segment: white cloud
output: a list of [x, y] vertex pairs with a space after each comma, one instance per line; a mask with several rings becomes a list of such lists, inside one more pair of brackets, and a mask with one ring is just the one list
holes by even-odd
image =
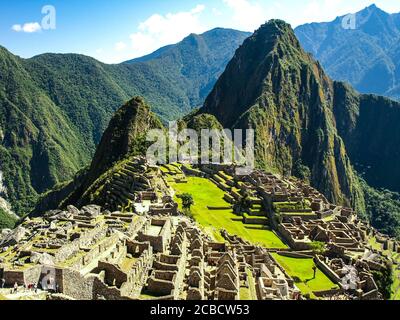
[[22, 30], [22, 26], [20, 24], [16, 24], [12, 26], [12, 30], [17, 32], [21, 32]]
[[306, 0], [302, 1], [288, 0], [218, 0], [219, 3], [211, 5], [209, 9], [200, 4], [186, 11], [163, 13], [155, 13], [134, 27], [135, 32], [129, 35], [129, 29], [125, 39], [117, 43], [112, 42], [100, 51], [96, 51], [95, 58], [108, 63], [115, 63], [124, 61], [147, 54], [163, 46], [179, 42], [191, 33], [202, 33], [215, 27], [223, 27], [237, 29], [245, 31], [253, 31], [268, 20], [274, 18], [284, 19], [294, 27], [304, 23], [311, 22], [331, 21], [338, 16], [359, 11], [375, 2], [378, 7], [389, 12], [400, 12], [400, 0], [394, 0]]
[[115, 50], [117, 51], [121, 51], [125, 50], [127, 46], [126, 43], [121, 41], [122, 42], [117, 42], [115, 45]]
[[235, 23], [237, 29], [248, 31], [253, 31], [259, 27], [262, 24], [268, 20], [268, 16], [271, 16], [269, 11], [268, 11], [258, 2], [251, 1], [247, 0], [222, 0], [233, 12], [232, 19]]
[[213, 15], [218, 16], [222, 16], [223, 14], [220, 10], [216, 8], [212, 8], [212, 11]]
[[191, 33], [200, 33], [206, 31], [207, 27], [203, 26], [200, 20], [200, 16], [206, 8], [200, 4], [189, 11], [185, 11], [174, 13], [169, 13], [165, 15], [158, 14], [154, 14], [140, 24], [137, 31], [129, 36], [132, 42], [132, 48], [131, 57], [137, 57], [149, 53], [163, 46], [179, 42], [185, 37]]
[[16, 24], [12, 26], [12, 30], [18, 32], [33, 33], [41, 31], [42, 29], [41, 25], [37, 22], [32, 22], [30, 23], [25, 23], [24, 25], [18, 24]]

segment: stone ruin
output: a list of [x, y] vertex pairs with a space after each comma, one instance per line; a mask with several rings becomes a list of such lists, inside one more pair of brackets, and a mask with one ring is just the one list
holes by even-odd
[[[0, 276], [4, 281], [6, 293], [12, 298], [10, 291], [16, 283], [19, 287], [37, 286], [48, 299], [117, 300], [237, 300], [245, 298], [265, 300], [297, 300], [303, 297], [295, 282], [271, 255], [271, 251], [248, 242], [223, 230], [221, 234], [225, 241], [220, 243], [213, 241], [193, 220], [180, 214], [167, 181], [158, 167], [151, 167], [142, 159], [136, 158], [125, 164], [122, 170], [114, 175], [105, 188], [107, 194], [104, 208], [93, 204], [79, 209], [70, 205], [64, 210], [52, 210], [40, 218], [28, 218], [14, 230], [2, 230], [0, 237]], [[368, 239], [373, 235], [383, 250], [400, 251], [399, 242], [378, 233], [368, 225], [359, 220], [352, 210], [330, 204], [324, 196], [314, 189], [294, 179], [285, 180], [277, 176], [260, 171], [243, 176], [236, 176], [235, 166], [208, 165], [197, 168], [182, 165], [182, 173], [176, 167], [167, 167], [181, 183], [185, 183], [185, 174], [208, 178], [225, 192], [225, 199], [234, 208], [246, 194], [251, 197], [242, 222], [248, 224], [269, 224], [289, 245], [292, 253], [310, 253], [310, 243], [317, 241], [327, 244], [327, 253], [313, 256], [315, 263], [340, 289], [322, 293], [320, 297], [356, 299], [378, 299], [382, 297], [370, 272], [382, 269], [385, 259], [382, 252], [369, 246]], [[280, 211], [282, 221], [276, 220], [275, 203], [292, 203], [306, 202], [309, 206], [302, 212], [290, 212], [290, 207]], [[27, 296], [36, 294], [25, 289]]]

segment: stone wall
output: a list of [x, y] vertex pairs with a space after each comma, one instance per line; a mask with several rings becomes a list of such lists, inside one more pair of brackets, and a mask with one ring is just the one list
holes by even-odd
[[93, 293], [94, 285], [94, 277], [92, 276], [84, 277], [77, 271], [69, 269], [63, 269], [63, 289], [62, 293], [72, 298], [79, 300], [90, 300], [94, 299]]
[[59, 263], [64, 261], [70, 258], [80, 251], [80, 247], [90, 246], [94, 242], [96, 242], [101, 239], [106, 237], [107, 232], [107, 228], [103, 227], [99, 227], [84, 233], [77, 239], [68, 244], [63, 246], [56, 252], [54, 260], [55, 263]]
[[315, 264], [320, 268], [322, 272], [328, 276], [334, 283], [339, 284], [340, 287], [341, 285], [341, 280], [339, 276], [324, 262], [317, 256], [314, 259]]

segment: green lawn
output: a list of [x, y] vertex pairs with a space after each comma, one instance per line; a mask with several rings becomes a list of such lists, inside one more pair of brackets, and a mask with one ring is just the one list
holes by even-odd
[[[232, 235], [236, 235], [255, 244], [260, 244], [268, 248], [288, 248], [276, 234], [263, 225], [246, 225], [242, 223], [242, 218], [233, 214], [232, 210], [209, 210], [206, 206], [217, 207], [225, 207], [230, 205], [223, 199], [224, 192], [208, 179], [195, 177], [187, 177], [188, 182], [183, 184], [176, 183], [169, 180], [170, 185], [174, 188], [177, 194], [188, 193], [192, 194], [195, 204], [191, 210], [193, 215], [196, 220], [204, 229], [207, 233], [214, 237], [216, 241], [224, 241], [219, 232], [220, 229], [224, 229]], [[181, 206], [181, 199], [175, 199]]]
[[277, 261], [287, 272], [291, 277], [296, 277], [300, 279], [302, 283], [296, 283], [297, 287], [301, 290], [303, 294], [309, 294], [313, 297], [312, 291], [320, 291], [329, 290], [333, 288], [338, 288], [338, 286], [329, 279], [322, 271], [318, 269], [316, 274], [316, 278], [313, 280], [313, 268], [314, 264], [313, 259], [307, 259], [293, 258], [282, 256], [278, 254], [274, 253], [273, 256]]
[[392, 295], [391, 300], [395, 300], [399, 301], [400, 299], [400, 271], [396, 270], [394, 272], [394, 282], [392, 286]]

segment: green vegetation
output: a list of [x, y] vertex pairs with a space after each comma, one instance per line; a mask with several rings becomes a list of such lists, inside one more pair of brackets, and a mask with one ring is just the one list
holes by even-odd
[[365, 181], [361, 179], [361, 183], [364, 193], [366, 208], [366, 214], [372, 225], [373, 226], [382, 232], [396, 238], [400, 239], [400, 194], [386, 190], [377, 190], [367, 185]]
[[314, 272], [313, 268], [316, 267], [312, 258], [308, 259], [293, 258], [289, 257], [282, 256], [278, 254], [272, 254], [276, 260], [287, 272], [295, 281], [297, 286], [302, 292], [304, 295], [308, 294], [312, 297], [315, 297], [312, 292], [334, 289], [339, 288], [318, 268], [316, 272], [316, 276], [314, 279]]
[[391, 262], [387, 261], [384, 269], [380, 271], [372, 271], [372, 274], [377, 285], [385, 300], [389, 300], [391, 298], [392, 294], [392, 290], [394, 282], [393, 266]]
[[303, 164], [301, 159], [295, 163], [293, 170], [293, 175], [298, 178], [304, 181], [309, 182], [311, 178], [311, 172], [309, 168]]
[[[273, 231], [262, 225], [246, 225], [242, 223], [242, 218], [234, 214], [232, 210], [209, 210], [207, 206], [216, 207], [226, 207], [230, 205], [223, 199], [225, 193], [209, 180], [204, 178], [192, 177], [187, 177], [187, 183], [181, 183], [169, 182], [178, 194], [186, 193], [190, 193], [193, 197], [195, 204], [190, 210], [196, 220], [204, 229], [204, 230], [218, 241], [224, 241], [219, 231], [224, 228], [230, 234], [239, 236], [253, 243], [258, 243], [268, 248], [286, 248], [286, 246]], [[176, 199], [178, 202], [182, 209], [182, 200]]]
[[241, 287], [240, 290], [240, 300], [247, 301], [253, 301], [257, 300], [257, 294], [255, 288], [255, 281], [252, 273], [251, 270], [247, 269], [246, 270], [248, 287]]
[[14, 228], [16, 221], [16, 219], [15, 219], [8, 214], [3, 210], [0, 207], [0, 230], [5, 228], [12, 229]]
[[310, 244], [310, 247], [314, 254], [316, 254], [320, 255], [324, 253], [326, 249], [326, 244], [322, 242], [315, 241]]
[[176, 196], [181, 200], [182, 204], [182, 208], [190, 211], [191, 207], [195, 204], [194, 201], [193, 196], [190, 194], [188, 193], [184, 193], [181, 195]]

